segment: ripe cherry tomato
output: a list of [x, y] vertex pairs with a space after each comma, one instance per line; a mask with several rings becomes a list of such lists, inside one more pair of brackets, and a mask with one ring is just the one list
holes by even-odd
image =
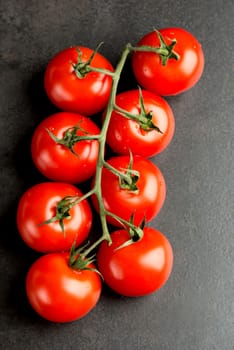
[[[130, 190], [125, 180], [121, 185], [119, 177], [107, 168], [103, 168], [101, 185], [102, 191], [102, 197], [105, 209], [110, 212], [128, 221], [129, 221], [132, 215], [134, 215], [134, 221], [135, 225], [139, 225], [144, 220], [149, 221], [155, 217], [163, 206], [166, 194], [166, 185], [163, 175], [157, 166], [150, 161], [140, 156], [134, 156], [133, 159], [132, 170], [138, 172], [139, 177], [135, 184], [135, 177], [132, 176], [134, 186]], [[122, 174], [126, 174], [130, 161], [130, 156], [116, 156], [109, 159], [108, 164], [115, 168]], [[112, 224], [118, 226], [123, 226], [114, 218], [107, 215], [107, 221]], [[94, 205], [97, 210], [99, 208], [96, 196], [91, 197]]]
[[[17, 226], [20, 235], [27, 245], [33, 249], [40, 252], [52, 252], [65, 250], [69, 250], [75, 241], [77, 246], [86, 239], [90, 231], [92, 222], [92, 212], [90, 206], [86, 200], [82, 200], [80, 203], [76, 204], [69, 210], [65, 212], [64, 219], [60, 221], [59, 216], [66, 207], [58, 204], [67, 204], [60, 201], [66, 197], [68, 206], [71, 202], [70, 199], [74, 200], [82, 196], [81, 191], [77, 188], [70, 184], [54, 182], [45, 182], [33, 186], [26, 191], [21, 197], [18, 204], [17, 213]], [[56, 215], [58, 213], [58, 217], [49, 223], [45, 223]], [[63, 227], [64, 224], [64, 233]]]
[[[164, 66], [161, 57], [157, 54], [150, 52], [146, 52], [134, 51], [132, 58], [132, 65], [134, 74], [139, 84], [146, 89], [161, 95], [175, 95], [183, 92], [194, 86], [200, 79], [204, 69], [204, 56], [202, 48], [197, 39], [189, 32], [181, 28], [165, 28], [159, 30], [167, 45], [171, 44], [173, 39], [176, 39], [176, 43], [173, 50], [179, 55], [179, 59], [169, 58]], [[145, 35], [136, 46], [147, 46], [160, 47], [160, 41], [157, 33], [154, 31]]]
[[171, 245], [167, 238], [160, 232], [153, 228], [145, 227], [143, 231], [144, 233], [142, 239], [127, 246], [121, 248], [122, 245], [129, 240], [129, 233], [125, 230], [120, 230], [116, 231], [111, 234], [112, 244], [110, 245], [105, 241], [101, 243], [97, 255], [97, 264], [106, 284], [116, 292], [122, 295], [132, 297], [143, 296], [154, 292], [163, 286], [166, 282], [171, 274], [173, 263], [173, 253]]
[[99, 135], [100, 131], [98, 127], [88, 118], [77, 114], [66, 112], [61, 112], [52, 115], [43, 120], [37, 127], [33, 135], [31, 146], [32, 159], [37, 168], [43, 175], [52, 180], [73, 183], [79, 183], [84, 181], [93, 176], [96, 170], [96, 164], [98, 156], [99, 144], [98, 140], [83, 140], [79, 141], [79, 137], [91, 135]]
[[174, 134], [175, 122], [173, 113], [169, 105], [162, 97], [145, 90], [142, 91], [143, 102], [145, 110], [143, 112], [140, 102], [139, 90], [132, 90], [121, 93], [116, 96], [116, 105], [137, 117], [138, 120], [127, 118], [117, 111], [112, 113], [107, 135], [107, 142], [115, 153], [120, 154], [129, 154], [129, 149], [134, 154], [140, 155], [144, 157], [151, 157], [163, 151], [169, 144]]
[[[67, 111], [80, 113], [80, 114], [89, 116], [99, 112], [104, 109], [108, 101], [112, 83], [112, 77], [106, 74], [98, 72], [89, 72], [82, 77], [78, 77], [76, 73], [75, 66], [78, 64], [79, 52], [81, 53], [81, 63], [88, 62], [94, 51], [86, 47], [80, 46], [65, 49], [54, 56], [49, 62], [45, 72], [44, 80], [45, 90], [51, 102], [61, 109]], [[113, 68], [110, 62], [103, 56], [97, 52], [96, 52], [90, 65], [91, 67], [100, 68], [113, 72]]]
[[[69, 266], [69, 253], [52, 253], [44, 255], [33, 263], [27, 274], [26, 283], [26, 291], [28, 299], [32, 307], [39, 315], [48, 320], [54, 322], [68, 322], [77, 320], [83, 317], [94, 308], [98, 301], [101, 293], [102, 286], [99, 274], [97, 272], [88, 270], [75, 270]], [[94, 264], [89, 264], [88, 268], [94, 268]]]

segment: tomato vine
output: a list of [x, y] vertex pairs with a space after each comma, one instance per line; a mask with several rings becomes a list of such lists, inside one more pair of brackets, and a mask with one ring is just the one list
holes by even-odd
[[[112, 86], [109, 99], [106, 109], [105, 116], [100, 135], [96, 136], [85, 136], [86, 139], [98, 139], [99, 143], [99, 148], [98, 159], [96, 169], [96, 173], [93, 188], [82, 197], [73, 202], [73, 205], [95, 194], [98, 200], [100, 221], [101, 221], [102, 233], [101, 237], [86, 249], [78, 249], [80, 258], [87, 259], [88, 255], [105, 239], [111, 245], [111, 236], [108, 227], [106, 218], [107, 214], [124, 225], [129, 231], [130, 237], [134, 237], [135, 237], [134, 241], [132, 238], [127, 243], [138, 240], [136, 238], [141, 239], [143, 235], [143, 227], [134, 225], [134, 223], [126, 220], [106, 210], [103, 202], [101, 182], [103, 166], [110, 170], [110, 166], [105, 160], [105, 149], [107, 133], [110, 120], [113, 111], [115, 110], [120, 111], [123, 116], [134, 120], [138, 119], [142, 123], [146, 124], [145, 129], [148, 130], [156, 129], [158, 132], [162, 133], [160, 129], [151, 122], [151, 114], [145, 112], [143, 98], [139, 88], [141, 113], [138, 117], [118, 107], [115, 102], [119, 80], [127, 58], [132, 51], [141, 51], [152, 52], [160, 55], [163, 65], [169, 59], [178, 59], [179, 56], [173, 49], [176, 43], [176, 39], [172, 41], [171, 45], [166, 45], [165, 41], [160, 33], [156, 30], [156, 34], [160, 37], [160, 47], [151, 47], [149, 46], [135, 47], [128, 43], [123, 51], [119, 61], [114, 72], [106, 70], [98, 69], [98, 72], [112, 76]], [[111, 171], [118, 175], [121, 183], [125, 183], [125, 185], [132, 189], [137, 190], [136, 184], [139, 176], [135, 171], [131, 170], [131, 165], [130, 163], [126, 173], [119, 172], [115, 169], [111, 169]], [[96, 71], [96, 69], [91, 67], [90, 64], [94, 55], [90, 59], [90, 60], [83, 65], [79, 54], [78, 62], [75, 66], [76, 74], [79, 79], [83, 79], [84, 75], [91, 71]], [[79, 264], [82, 269], [83, 262]], [[79, 266], [78, 260], [76, 266]]]

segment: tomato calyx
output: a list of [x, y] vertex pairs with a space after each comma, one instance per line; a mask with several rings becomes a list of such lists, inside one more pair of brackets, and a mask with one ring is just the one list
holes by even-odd
[[[173, 59], [177, 60], [179, 59], [179, 55], [173, 50], [177, 42], [176, 39], [172, 39], [171, 43], [168, 46], [166, 43], [164, 38], [160, 32], [158, 30], [154, 29], [159, 39], [160, 43], [160, 48], [163, 52], [159, 53], [162, 63], [162, 65], [166, 65], [168, 60], [169, 59]], [[164, 49], [165, 51], [164, 53], [163, 51]]]
[[[71, 152], [77, 156], [80, 156], [75, 152], [74, 147], [74, 145], [78, 142], [88, 140], [97, 140], [99, 137], [99, 135], [89, 135], [87, 131], [80, 126], [82, 122], [82, 121], [77, 125], [67, 129], [64, 134], [63, 138], [59, 138], [52, 133], [49, 129], [46, 129], [46, 130], [50, 136], [56, 143], [64, 146], [68, 148]], [[85, 134], [83, 135], [77, 135], [78, 130]]]
[[163, 36], [158, 30], [154, 29], [155, 32], [158, 38], [160, 43], [160, 47], [155, 47], [151, 46], [143, 45], [136, 47], [134, 47], [130, 48], [134, 51], [138, 51], [153, 52], [158, 55], [160, 56], [162, 65], [165, 66], [170, 58], [171, 59], [179, 60], [180, 56], [179, 55], [174, 49], [175, 45], [176, 45], [177, 41], [176, 39], [172, 39], [170, 44], [167, 44]]
[[139, 99], [140, 107], [139, 122], [140, 126], [144, 131], [148, 131], [155, 130], [159, 132], [159, 133], [163, 133], [162, 132], [159, 127], [154, 124], [152, 120], [153, 115], [152, 111], [146, 112], [142, 92], [142, 91], [139, 87]]
[[82, 197], [71, 196], [67, 196], [63, 198], [56, 204], [56, 212], [54, 216], [47, 220], [39, 224], [41, 226], [45, 224], [49, 224], [58, 221], [61, 228], [63, 234], [65, 235], [64, 222], [65, 218], [66, 220], [71, 218], [70, 211], [71, 208], [82, 200]]
[[135, 243], [139, 241], [143, 238], [144, 233], [145, 221], [145, 217], [142, 221], [139, 226], [135, 226], [134, 223], [134, 213], [133, 213], [130, 218], [128, 225], [127, 223], [126, 231], [127, 229], [129, 236], [130, 234], [130, 239], [126, 241], [114, 250], [118, 250], [128, 246]]
[[127, 118], [135, 121], [139, 124], [141, 129], [147, 132], [149, 132], [153, 130], [155, 130], [160, 133], [163, 134], [163, 133], [157, 125], [155, 125], [152, 119], [153, 117], [153, 112], [151, 111], [147, 112], [145, 108], [144, 101], [141, 88], [139, 86], [139, 97], [140, 113], [136, 115], [128, 112], [120, 107], [116, 105], [114, 106], [115, 110], [119, 112], [122, 115]]
[[75, 246], [76, 246], [75, 242], [74, 242], [70, 250], [68, 263], [71, 268], [78, 271], [86, 270], [93, 271], [97, 273], [103, 278], [101, 274], [96, 268], [92, 267], [90, 267], [90, 264], [94, 263], [95, 259], [95, 254], [89, 257], [86, 256], [86, 254], [85, 250], [89, 243], [88, 243], [83, 246], [76, 249]]
[[91, 66], [91, 64], [94, 58], [95, 54], [96, 54], [103, 43], [104, 42], [101, 42], [93, 52], [87, 61], [83, 61], [82, 58], [82, 52], [78, 46], [76, 49], [78, 54], [78, 58], [76, 63], [71, 62], [71, 64], [77, 77], [77, 78], [81, 79], [85, 78], [88, 73], [93, 72], [103, 73], [112, 76], [114, 76], [114, 73], [108, 70]]
[[75, 248], [76, 246], [75, 242], [74, 242], [71, 248], [69, 256], [69, 266], [75, 269], [82, 270], [87, 269], [87, 266], [94, 261], [94, 256], [92, 256], [89, 258], [85, 258], [85, 257], [82, 253], [82, 251], [86, 248], [88, 244], [86, 244], [83, 246], [77, 249]]
[[133, 169], [132, 170], [133, 160], [131, 149], [130, 151], [130, 158], [128, 167], [125, 169], [120, 169], [123, 171], [120, 171], [112, 166], [107, 162], [104, 162], [104, 166], [119, 178], [119, 185], [120, 189], [127, 190], [134, 193], [137, 193], [138, 191], [137, 183], [139, 179], [140, 175], [138, 171]]

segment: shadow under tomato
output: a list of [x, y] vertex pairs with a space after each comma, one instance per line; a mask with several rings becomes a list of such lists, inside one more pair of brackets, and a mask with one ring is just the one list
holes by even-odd
[[33, 120], [38, 121], [38, 122], [44, 118], [45, 118], [51, 114], [58, 112], [58, 108], [54, 105], [51, 102], [47, 96], [47, 95], [44, 88], [44, 72], [45, 71], [42, 70], [35, 72], [32, 78], [28, 82], [25, 93], [28, 99], [28, 103]]
[[35, 184], [41, 182], [46, 181], [45, 177], [37, 170], [32, 160], [30, 147], [33, 130], [32, 130], [20, 140], [16, 148], [15, 152], [13, 156], [14, 160], [14, 166], [18, 175], [23, 182], [24, 184], [24, 188], [26, 189]]

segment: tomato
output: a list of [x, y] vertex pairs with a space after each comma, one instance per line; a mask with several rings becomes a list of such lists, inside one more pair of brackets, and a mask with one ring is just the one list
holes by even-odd
[[[149, 160], [139, 156], [133, 156], [132, 171], [137, 171], [139, 175], [138, 179], [133, 187], [128, 189], [128, 185], [124, 181], [121, 185], [119, 177], [107, 168], [103, 168], [101, 184], [102, 196], [103, 203], [106, 210], [123, 219], [129, 221], [132, 215], [134, 215], [134, 222], [137, 226], [144, 220], [149, 221], [155, 217], [163, 206], [166, 194], [166, 184], [163, 175], [158, 167]], [[130, 156], [116, 156], [108, 160], [108, 164], [118, 170], [121, 174], [126, 174], [130, 161]], [[119, 222], [109, 215], [108, 215], [106, 220], [110, 223], [117, 226], [122, 226]], [[92, 200], [95, 208], [99, 211], [99, 206], [96, 196], [92, 196]], [[132, 176], [133, 182], [133, 186], [136, 178]]]
[[70, 204], [69, 195], [73, 200], [82, 196], [82, 192], [77, 188], [70, 184], [54, 182], [44, 182], [33, 186], [24, 192], [19, 201], [17, 209], [17, 225], [20, 236], [29, 247], [39, 252], [52, 252], [64, 250], [69, 250], [75, 241], [77, 246], [86, 239], [90, 231], [92, 222], [92, 212], [89, 203], [84, 199], [80, 203], [73, 205], [71, 209], [65, 212], [63, 221], [57, 217], [53, 222], [45, 223], [56, 215], [57, 211], [61, 214], [65, 206], [59, 208], [58, 206], [62, 199], [68, 198], [68, 205]]
[[[27, 274], [26, 281], [26, 291], [28, 299], [32, 307], [39, 315], [48, 320], [54, 322], [68, 322], [80, 319], [93, 309], [98, 302], [101, 292], [102, 285], [100, 277], [97, 272], [88, 270], [75, 270], [69, 266], [69, 253], [51, 253], [42, 256], [32, 264]], [[94, 264], [89, 264], [88, 268], [94, 268]]]
[[161, 97], [148, 91], [144, 90], [142, 92], [143, 101], [145, 112], [143, 113], [140, 103], [139, 90], [132, 90], [121, 93], [116, 96], [116, 105], [137, 117], [138, 120], [127, 118], [117, 111], [113, 111], [110, 121], [107, 136], [107, 142], [115, 153], [120, 154], [129, 154], [129, 149], [134, 154], [140, 155], [144, 157], [151, 157], [163, 151], [168, 146], [172, 139], [175, 127], [175, 122], [173, 113], [168, 103]]
[[[181, 28], [165, 28], [159, 30], [167, 45], [171, 44], [173, 39], [176, 39], [176, 43], [173, 50], [179, 55], [179, 59], [169, 58], [164, 66], [162, 63], [161, 57], [157, 54], [150, 52], [146, 52], [134, 51], [132, 58], [132, 66], [134, 74], [139, 84], [146, 89], [161, 95], [175, 95], [183, 92], [193, 87], [198, 82], [202, 75], [204, 68], [204, 54], [201, 45], [193, 35], [187, 31]], [[159, 47], [161, 43], [155, 30], [142, 37], [137, 46], [146, 46]]]
[[[100, 112], [107, 104], [110, 93], [112, 82], [112, 76], [98, 72], [89, 72], [81, 78], [77, 76], [76, 71], [74, 66], [78, 64], [78, 49], [81, 53], [81, 59], [82, 63], [88, 62], [94, 51], [86, 47], [80, 46], [75, 47], [71, 47], [57, 53], [49, 62], [45, 71], [44, 80], [44, 84], [47, 95], [54, 105], [63, 110], [78, 113], [89, 116]], [[90, 65], [91, 67], [100, 68], [113, 72], [113, 68], [110, 62], [103, 56], [97, 52], [96, 52]]]
[[165, 284], [171, 274], [173, 263], [173, 251], [170, 243], [166, 237], [159, 231], [153, 228], [145, 227], [143, 231], [144, 234], [142, 239], [127, 246], [121, 247], [125, 242], [129, 240], [129, 233], [125, 230], [117, 230], [111, 234], [112, 244], [110, 245], [105, 241], [102, 242], [97, 253], [97, 260], [98, 268], [102, 275], [106, 284], [113, 290], [118, 293], [125, 296], [134, 297], [143, 296], [155, 292]]
[[[52, 180], [73, 183], [80, 183], [92, 177], [96, 170], [96, 164], [98, 156], [99, 144], [98, 140], [83, 140], [79, 141], [78, 136], [99, 135], [100, 131], [98, 127], [88, 118], [77, 114], [66, 112], [59, 112], [46, 118], [39, 124], [34, 132], [32, 139], [31, 148], [32, 158], [36, 167], [43, 175]], [[65, 141], [65, 145], [61, 143]]]

